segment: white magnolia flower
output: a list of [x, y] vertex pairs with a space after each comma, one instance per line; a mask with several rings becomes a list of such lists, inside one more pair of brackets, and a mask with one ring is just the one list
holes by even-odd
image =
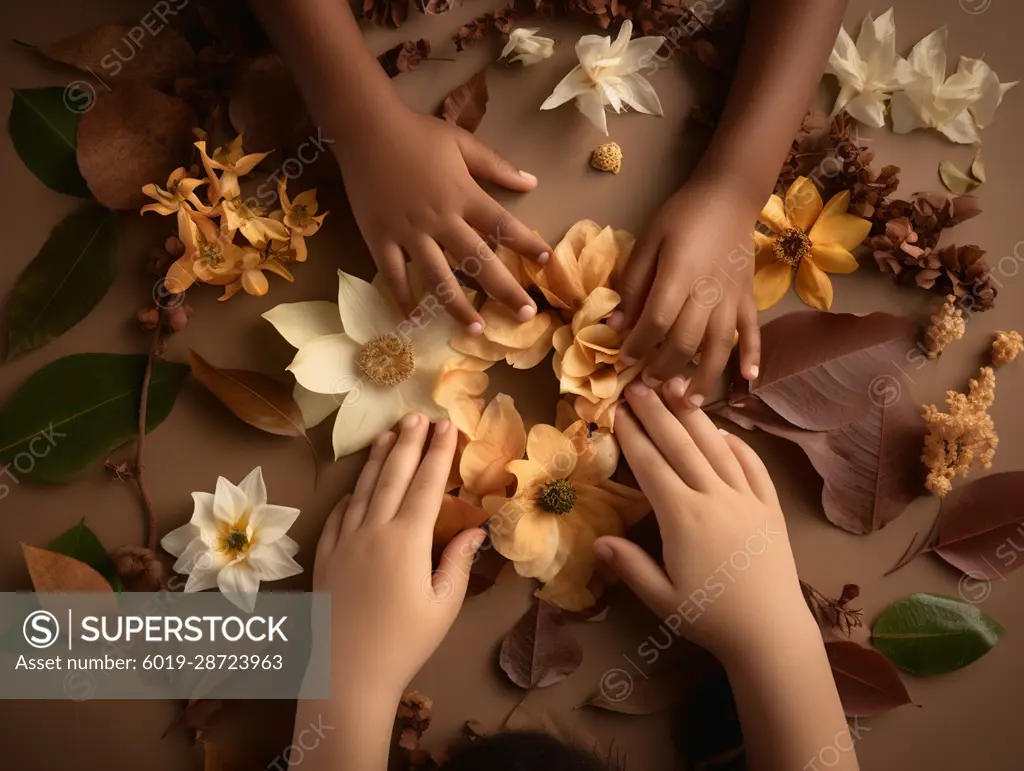
[[845, 28], [841, 29], [825, 71], [839, 80], [840, 91], [832, 114], [833, 118], [844, 109], [856, 120], [873, 127], [883, 127], [885, 120], [885, 103], [889, 96], [900, 84], [898, 71], [906, 63], [896, 54], [894, 11], [890, 9], [875, 21], [869, 13], [864, 19], [855, 45]]
[[616, 39], [597, 35], [587, 35], [580, 38], [575, 48], [580, 63], [562, 80], [541, 106], [541, 110], [553, 109], [574, 98], [578, 109], [604, 134], [608, 133], [604, 106], [609, 105], [618, 113], [624, 109], [624, 105], [646, 114], [662, 115], [663, 111], [656, 92], [641, 72], [651, 66], [657, 52], [665, 42], [663, 37], [649, 36], [631, 40], [632, 24], [627, 18], [623, 23]]
[[955, 74], [946, 78], [947, 55], [945, 50], [947, 35], [947, 29], [942, 27], [921, 40], [913, 49], [901, 77], [902, 90], [893, 95], [891, 105], [894, 132], [905, 133], [920, 128], [936, 128], [954, 142], [969, 144], [980, 142], [978, 129], [990, 123], [1005, 92], [1017, 83], [1001, 84], [987, 64], [975, 59], [962, 58]]
[[298, 352], [288, 368], [297, 379], [294, 396], [310, 429], [338, 410], [332, 436], [336, 459], [371, 445], [373, 439], [410, 412], [420, 412], [432, 420], [444, 419], [448, 413], [434, 402], [431, 394], [446, 360], [461, 356], [448, 345], [457, 323], [437, 305], [433, 312], [422, 312], [416, 322], [405, 318], [381, 288], [339, 270], [339, 303], [316, 301], [277, 305], [263, 315]]
[[509, 39], [499, 58], [505, 58], [512, 54], [517, 54], [510, 61], [517, 61], [522, 62], [524, 66], [532, 65], [553, 55], [555, 41], [553, 39], [537, 35], [539, 28], [518, 28], [509, 33]]
[[293, 559], [299, 545], [285, 534], [300, 513], [298, 509], [269, 504], [261, 469], [257, 467], [237, 486], [222, 477], [218, 478], [215, 493], [193, 492], [194, 510], [190, 522], [164, 536], [161, 547], [178, 558], [173, 570], [189, 575], [184, 592], [197, 592], [217, 587], [237, 606], [248, 612], [254, 609], [260, 582], [279, 580], [301, 573], [303, 568]]

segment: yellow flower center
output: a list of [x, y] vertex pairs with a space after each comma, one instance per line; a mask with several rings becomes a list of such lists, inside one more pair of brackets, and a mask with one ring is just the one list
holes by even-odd
[[562, 479], [553, 482], [545, 486], [538, 495], [537, 502], [541, 509], [552, 514], [565, 514], [572, 510], [577, 500], [577, 491], [569, 481]]
[[223, 261], [223, 251], [220, 245], [216, 243], [204, 243], [199, 250], [200, 259], [206, 265], [212, 268], [218, 267]]
[[779, 261], [795, 267], [800, 263], [802, 259], [810, 254], [811, 248], [811, 242], [808, 236], [800, 229], [791, 227], [779, 236], [773, 244], [774, 257]]
[[245, 552], [249, 545], [249, 539], [245, 532], [235, 529], [231, 529], [226, 535], [224, 541], [226, 550], [235, 555]]
[[410, 342], [393, 333], [389, 333], [374, 338], [364, 345], [357, 356], [356, 361], [359, 367], [370, 381], [379, 387], [391, 387], [408, 379], [415, 371], [415, 363], [413, 349]]
[[292, 218], [297, 222], [304, 225], [308, 221], [310, 214], [306, 205], [302, 204], [293, 206], [290, 213]]

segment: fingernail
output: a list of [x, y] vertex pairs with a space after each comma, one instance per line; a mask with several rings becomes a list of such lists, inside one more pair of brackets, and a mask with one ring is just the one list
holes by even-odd
[[520, 176], [529, 182], [535, 184], [538, 182], [538, 178], [534, 175], [530, 173], [523, 170], [519, 171]]
[[645, 396], [651, 392], [651, 390], [646, 384], [641, 381], [635, 381], [629, 385], [627, 389], [633, 396]]
[[477, 552], [481, 547], [485, 541], [487, 536], [485, 532], [479, 532], [470, 542], [470, 547], [472, 552]]
[[622, 311], [616, 310], [611, 315], [608, 320], [608, 325], [614, 329], [618, 329], [623, 323], [625, 319], [625, 315]]
[[657, 388], [661, 387], [663, 381], [646, 370], [641, 375], [641, 381], [652, 389], [656, 390]]
[[594, 552], [597, 557], [603, 561], [608, 562], [612, 561], [614, 554], [613, 549], [606, 543], [599, 541], [594, 544]]
[[721, 435], [725, 436], [729, 436], [731, 432], [729, 432], [724, 429], [719, 428], [718, 430]]
[[467, 326], [466, 330], [468, 334], [474, 337], [482, 335], [483, 329], [483, 324], [480, 322], [473, 322]]
[[421, 419], [420, 414], [414, 412], [405, 416], [402, 421], [402, 429], [410, 429], [418, 425]]
[[753, 365], [748, 368], [749, 375], [748, 379], [753, 380], [757, 378], [759, 374], [759, 365]]
[[438, 435], [442, 435], [446, 433], [451, 425], [451, 420], [446, 419], [437, 423], [435, 427], [435, 433]]
[[539, 265], [545, 265], [549, 260], [550, 256], [549, 252], [543, 252], [537, 256], [536, 261]]
[[687, 383], [682, 378], [676, 377], [667, 382], [666, 388], [671, 395], [677, 398], [682, 398], [685, 394]]
[[698, 394], [691, 395], [689, 400], [691, 404], [695, 407], [700, 407], [704, 403], [705, 399], [704, 395]]
[[619, 360], [623, 365], [628, 367], [633, 365], [636, 363], [636, 359], [628, 355], [620, 354]]
[[520, 322], [527, 322], [536, 316], [537, 310], [533, 305], [524, 305], [517, 311], [516, 316]]

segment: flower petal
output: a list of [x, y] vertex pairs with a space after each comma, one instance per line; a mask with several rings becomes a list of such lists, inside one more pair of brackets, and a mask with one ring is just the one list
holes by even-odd
[[617, 374], [612, 367], [606, 367], [593, 372], [590, 376], [590, 382], [592, 393], [599, 399], [605, 399], [611, 397], [615, 392], [617, 384]]
[[828, 273], [851, 273], [857, 270], [859, 266], [857, 261], [849, 251], [837, 244], [816, 244], [812, 246], [810, 257], [817, 267]]
[[587, 296], [579, 310], [573, 315], [572, 330], [573, 335], [577, 335], [582, 328], [588, 327], [609, 316], [621, 301], [621, 296], [612, 289], [605, 287], [598, 287]]
[[548, 317], [549, 323], [544, 333], [529, 348], [510, 352], [506, 356], [506, 362], [515, 369], [529, 369], [537, 365], [544, 360], [552, 349], [554, 335], [561, 323], [552, 311], [543, 311], [541, 315]]
[[566, 351], [562, 361], [562, 368], [563, 376], [578, 378], [588, 377], [598, 369], [598, 364], [594, 361], [592, 353], [589, 357], [586, 351], [577, 345], [573, 345]]
[[369, 446], [378, 435], [389, 429], [409, 411], [396, 388], [382, 389], [369, 384], [357, 391], [350, 392], [351, 400], [347, 397], [338, 412], [333, 431], [333, 443], [336, 459], [340, 458]]
[[303, 568], [293, 558], [278, 540], [272, 543], [255, 545], [249, 553], [247, 560], [255, 571], [259, 581], [274, 581], [279, 580], [303, 573]]
[[432, 395], [435, 402], [448, 412], [449, 418], [460, 431], [470, 437], [475, 437], [483, 408], [483, 400], [480, 395], [484, 393], [488, 385], [489, 379], [485, 372], [457, 369], [458, 364], [454, 361], [450, 366], [445, 368], [435, 384]]
[[464, 489], [479, 495], [504, 494], [506, 488], [515, 481], [515, 476], [505, 469], [507, 464], [516, 457], [507, 455], [502, 448], [487, 440], [474, 440], [465, 447], [460, 460], [459, 470]]
[[188, 577], [184, 591], [189, 593], [203, 591], [217, 586], [218, 576], [221, 571], [230, 561], [227, 557], [198, 545], [194, 551], [191, 546], [175, 564], [174, 571], [181, 573], [188, 573]]
[[305, 302], [280, 304], [261, 315], [270, 322], [282, 337], [295, 348], [300, 348], [319, 337], [343, 333], [342, 324], [338, 306], [327, 301], [311, 301]]
[[267, 493], [265, 483], [262, 474], [261, 467], [257, 466], [237, 485], [241, 489], [247, 498], [249, 506], [253, 508], [264, 505], [267, 501]]
[[544, 424], [537, 424], [530, 430], [527, 442], [527, 454], [529, 459], [543, 467], [546, 473], [554, 479], [563, 479], [569, 476], [576, 467], [576, 453], [570, 440], [552, 426]]
[[324, 421], [329, 415], [339, 408], [343, 398], [333, 394], [322, 394], [310, 391], [297, 382], [293, 389], [293, 396], [302, 414], [305, 428], [310, 429]]
[[260, 580], [257, 572], [248, 560], [238, 560], [227, 565], [220, 571], [217, 577], [217, 586], [227, 599], [240, 608], [250, 613], [254, 610], [259, 587]]
[[480, 526], [489, 519], [489, 514], [482, 508], [459, 498], [447, 494], [443, 497], [437, 520], [434, 525], [433, 538], [435, 545], [444, 545], [451, 541], [458, 533], [470, 528]]
[[255, 543], [268, 544], [276, 541], [286, 534], [300, 513], [300, 509], [270, 504], [263, 504], [252, 508], [250, 520], [250, 525], [253, 531], [253, 539]]
[[479, 423], [477, 435], [481, 438], [491, 442], [511, 459], [521, 458], [526, 450], [527, 436], [523, 420], [516, 408], [513, 399], [505, 394], [501, 393], [493, 398], [483, 414]]
[[579, 255], [578, 261], [584, 290], [588, 295], [599, 287], [606, 287], [616, 265], [618, 253], [618, 245], [613, 228], [606, 227], [598, 235], [585, 245]]
[[230, 526], [235, 526], [249, 509], [249, 502], [243, 490], [223, 477], [218, 477], [214, 496], [213, 507], [214, 516], [218, 522]]
[[510, 536], [492, 534], [492, 542], [498, 552], [508, 559], [517, 562], [533, 560], [540, 556], [549, 545], [552, 537], [557, 538], [557, 516], [537, 511], [533, 511], [522, 516], [516, 524]]
[[558, 83], [553, 91], [541, 105], [539, 110], [548, 110], [558, 107], [581, 94], [591, 89], [591, 83], [589, 77], [582, 67], [577, 65]]
[[359, 368], [356, 359], [361, 349], [360, 345], [355, 342], [345, 333], [317, 337], [299, 349], [294, 359], [286, 369], [291, 372], [302, 386], [316, 393], [325, 394], [345, 393], [362, 384], [366, 388], [373, 388], [372, 384], [367, 383], [363, 384], [362, 372]]
[[607, 120], [603, 102], [600, 95], [592, 90], [588, 90], [576, 97], [575, 103], [579, 112], [589, 119], [594, 126], [605, 135], [608, 135]]
[[824, 244], [835, 244], [851, 252], [867, 238], [873, 224], [868, 220], [846, 213], [841, 213], [825, 217], [820, 217], [808, 235], [813, 245]]
[[801, 176], [796, 179], [787, 191], [784, 204], [788, 220], [796, 227], [803, 231], [808, 232], [822, 211], [823, 203], [815, 183], [806, 177]]
[[812, 261], [804, 259], [797, 270], [796, 290], [798, 295], [804, 303], [819, 310], [826, 311], [830, 309], [833, 301], [833, 287], [826, 273], [817, 267]]
[[547, 537], [539, 553], [531, 560], [513, 562], [517, 574], [524, 577], [542, 579], [547, 576], [553, 577], [564, 565], [570, 555], [568, 543], [563, 543], [560, 532], [562, 528], [562, 522], [555, 520], [555, 527], [546, 529]]
[[344, 331], [355, 342], [362, 345], [377, 336], [393, 332], [400, 322], [401, 317], [390, 301], [368, 282], [339, 270], [339, 300], [338, 305]]
[[766, 225], [776, 234], [781, 234], [791, 227], [784, 202], [778, 195], [772, 194], [759, 215], [759, 221]]
[[176, 557], [180, 557], [191, 543], [198, 538], [200, 538], [200, 528], [190, 522], [166, 534], [160, 541], [161, 547], [170, 554]]
[[777, 261], [754, 273], [753, 289], [757, 311], [761, 311], [770, 308], [776, 304], [784, 297], [790, 286], [792, 279], [792, 269], [788, 264]]
[[536, 315], [528, 321], [524, 322], [519, 321], [512, 310], [505, 305], [493, 300], [487, 300], [481, 309], [480, 314], [484, 321], [484, 336], [494, 343], [518, 350], [529, 348], [543, 336], [551, 322], [550, 317], [543, 314]]

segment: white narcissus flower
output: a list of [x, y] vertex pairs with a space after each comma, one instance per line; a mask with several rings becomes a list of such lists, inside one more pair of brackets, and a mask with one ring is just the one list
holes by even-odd
[[976, 59], [961, 58], [956, 74], [946, 78], [947, 57], [945, 49], [948, 30], [944, 27], [923, 38], [913, 49], [901, 74], [901, 90], [893, 95], [891, 105], [894, 132], [907, 133], [919, 128], [935, 128], [956, 143], [971, 144], [981, 142], [978, 129], [989, 124], [1005, 92], [1017, 83], [1001, 84], [988, 65]]
[[509, 61], [520, 62], [525, 66], [529, 66], [552, 56], [555, 42], [553, 39], [537, 35], [539, 28], [518, 28], [509, 33], [509, 39], [499, 58], [503, 59], [513, 54], [517, 54]]
[[457, 323], [437, 305], [434, 311], [421, 313], [416, 322], [405, 317], [380, 287], [339, 270], [339, 303], [316, 301], [278, 305], [262, 315], [298, 351], [288, 368], [297, 381], [294, 394], [308, 429], [316, 425], [338, 410], [332, 438], [336, 459], [369, 446], [375, 438], [410, 412], [418, 412], [435, 421], [447, 418], [447, 411], [433, 400], [433, 389], [447, 360], [462, 357], [448, 345]]
[[300, 513], [298, 509], [267, 503], [267, 493], [261, 470], [258, 466], [237, 486], [222, 477], [218, 478], [215, 493], [193, 492], [194, 510], [190, 522], [164, 536], [160, 545], [177, 559], [173, 570], [189, 575], [184, 592], [197, 592], [216, 587], [234, 604], [248, 612], [254, 609], [260, 582], [279, 580], [301, 573], [303, 568], [293, 559], [299, 547], [286, 533]]
[[832, 113], [833, 117], [845, 109], [855, 119], [867, 125], [878, 128], [883, 126], [885, 121], [885, 103], [892, 91], [900, 86], [898, 72], [904, 61], [896, 55], [894, 11], [890, 9], [876, 20], [869, 14], [865, 17], [855, 44], [845, 28], [841, 29], [828, 63], [826, 72], [835, 76], [839, 82], [840, 90]]
[[541, 106], [541, 110], [553, 109], [574, 98], [578, 109], [604, 134], [608, 135], [605, 106], [610, 105], [618, 114], [627, 106], [646, 114], [662, 115], [663, 111], [656, 92], [640, 71], [649, 67], [666, 38], [658, 36], [649, 36], [631, 40], [632, 22], [626, 19], [613, 43], [610, 37], [591, 35], [581, 37], [575, 48], [580, 63], [560, 82]]

